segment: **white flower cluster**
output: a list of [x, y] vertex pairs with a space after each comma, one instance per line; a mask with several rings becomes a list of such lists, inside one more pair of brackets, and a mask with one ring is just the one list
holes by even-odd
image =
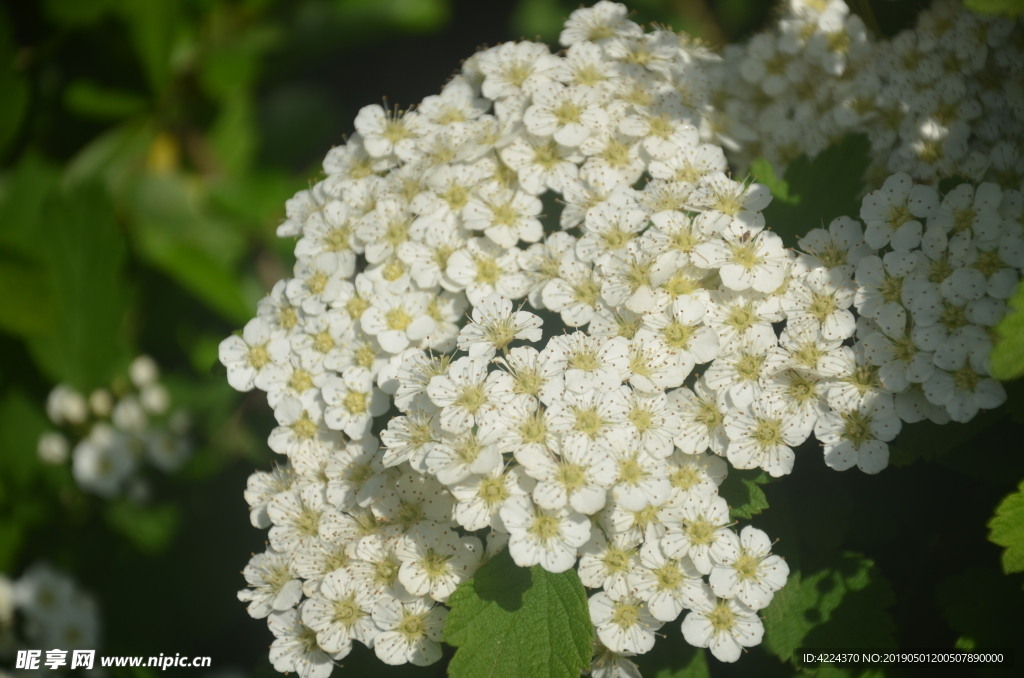
[[916, 180], [932, 183], [943, 177], [961, 176], [976, 182], [989, 180], [1019, 191], [1024, 174], [1024, 125], [1024, 30], [1019, 21], [969, 12], [956, 0], [938, 0], [920, 14], [916, 26], [888, 39], [876, 39], [859, 15], [851, 14], [843, 0], [788, 0], [781, 20], [743, 45], [729, 46], [711, 72], [717, 109], [707, 118], [717, 140], [736, 154], [735, 161], [741, 168], [758, 155], [768, 158], [779, 170], [804, 152], [812, 158], [844, 134], [866, 132], [872, 147], [872, 165], [868, 172], [869, 184], [878, 186], [889, 173], [906, 172]]
[[19, 649], [61, 649], [66, 651], [78, 649], [97, 649], [100, 631], [99, 613], [94, 599], [80, 589], [74, 579], [67, 574], [44, 563], [36, 563], [28, 568], [19, 579], [13, 581], [0, 573], [0, 657], [7, 657]]
[[324, 678], [358, 640], [389, 664], [436, 662], [448, 596], [486, 560], [507, 546], [516, 564], [560, 572], [575, 567], [587, 587], [597, 637], [594, 676], [638, 675], [628, 657], [652, 649], [657, 629], [689, 610], [681, 625], [684, 640], [730, 662], [764, 635], [758, 613], [785, 583], [789, 570], [764, 533], [747, 525], [737, 533], [719, 489], [729, 467], [763, 470], [775, 478], [792, 472], [795, 448], [815, 433], [829, 467], [877, 473], [888, 464], [888, 445], [906, 420], [964, 421], [1006, 397], [986, 372], [991, 327], [1002, 315], [1022, 265], [1020, 192], [967, 183], [945, 196], [899, 172], [864, 199], [860, 221], [845, 216], [801, 239], [801, 254], [786, 248], [761, 215], [772, 198], [765, 186], [731, 179], [717, 138], [708, 83], [717, 58], [685, 37], [660, 29], [644, 33], [618, 4], [603, 1], [572, 13], [561, 36], [564, 53], [531, 42], [507, 43], [475, 54], [438, 95], [403, 113], [368, 105], [356, 116], [356, 135], [326, 156], [324, 180], [290, 200], [279, 235], [297, 238], [294, 278], [279, 282], [241, 333], [222, 342], [220, 355], [235, 389], [265, 391], [278, 423], [268, 445], [288, 461], [251, 477], [246, 494], [254, 526], [269, 529], [269, 549], [252, 557], [240, 597], [275, 633], [270, 656], [277, 670]]
[[[168, 473], [178, 469], [191, 453], [192, 446], [187, 434], [191, 426], [189, 416], [182, 409], [169, 414], [171, 404], [169, 392], [159, 381], [159, 370], [153, 358], [143, 355], [134, 359], [129, 367], [129, 379], [118, 378], [109, 389], [96, 389], [87, 398], [66, 384], [57, 385], [48, 396], [45, 410], [51, 422], [64, 430], [44, 432], [40, 437], [37, 450], [41, 461], [57, 466], [66, 463], [70, 455], [74, 478], [82, 489], [106, 498], [127, 494], [142, 499], [149, 493], [145, 481], [139, 474], [140, 464], [145, 460], [160, 470]], [[75, 442], [72, 450], [70, 439]]]

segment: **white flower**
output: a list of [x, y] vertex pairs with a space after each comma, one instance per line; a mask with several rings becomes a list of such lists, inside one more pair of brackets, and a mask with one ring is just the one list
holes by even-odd
[[129, 434], [116, 431], [106, 424], [100, 423], [92, 428], [88, 437], [80, 441], [72, 450], [72, 472], [77, 484], [87, 491], [109, 498], [118, 493], [124, 483], [136, 468], [136, 462], [129, 449], [131, 439]]
[[770, 191], [766, 186], [756, 183], [746, 184], [734, 181], [721, 172], [714, 172], [701, 177], [694, 198], [696, 205], [721, 214], [728, 220], [723, 232], [732, 238], [743, 238], [745, 233], [750, 237], [764, 229], [764, 218], [761, 212], [770, 202], [772, 198]]
[[611, 540], [607, 539], [602, 531], [593, 531], [590, 539], [580, 550], [579, 574], [581, 582], [588, 588], [601, 588], [619, 595], [628, 595], [631, 591], [629, 574], [637, 568], [639, 561], [635, 545], [622, 535], [614, 536]]
[[444, 603], [460, 583], [470, 578], [479, 564], [483, 548], [476, 536], [461, 537], [447, 528], [428, 526], [418, 526], [405, 535], [399, 542], [395, 552], [402, 564], [399, 573], [399, 581], [412, 595], [427, 596]]
[[458, 347], [468, 352], [471, 357], [492, 358], [498, 349], [505, 353], [513, 340], [520, 340], [536, 342], [542, 338], [542, 320], [534, 314], [524, 311], [514, 311], [510, 300], [497, 294], [492, 294], [485, 297], [475, 306], [472, 314], [473, 322], [467, 323], [459, 333]]
[[983, 183], [975, 190], [971, 183], [962, 183], [949, 192], [943, 199], [942, 203], [928, 221], [929, 230], [934, 229], [948, 234], [967, 233], [977, 239], [988, 240], [998, 236], [1001, 220], [998, 210], [1002, 201], [1002, 191], [997, 184]]
[[564, 47], [587, 41], [601, 42], [617, 35], [637, 35], [643, 32], [641, 27], [628, 19], [628, 10], [625, 5], [607, 0], [600, 0], [591, 7], [582, 7], [573, 11], [568, 18], [560, 35], [559, 41]]
[[854, 301], [855, 289], [844, 270], [818, 268], [810, 271], [804, 276], [792, 282], [782, 300], [782, 306], [787, 316], [787, 325], [806, 325], [820, 330], [822, 336], [826, 341], [843, 340], [853, 335], [856, 329], [856, 323], [852, 313], [848, 310]]
[[700, 593], [703, 583], [702, 575], [688, 558], [672, 559], [666, 556], [657, 542], [646, 542], [640, 550], [640, 567], [633, 568], [629, 575], [629, 581], [637, 597], [646, 602], [653, 617], [663, 622], [673, 622], [685, 608], [689, 607], [689, 600]]
[[695, 364], [708, 362], [718, 355], [720, 344], [719, 334], [711, 327], [704, 324], [707, 306], [696, 298], [687, 295], [677, 297], [660, 312], [645, 314], [637, 336], [642, 337], [648, 334], [655, 335], [674, 354], [675, 364], [682, 368], [685, 374], [689, 374]]
[[482, 426], [472, 428], [467, 428], [456, 434], [444, 431], [426, 455], [425, 462], [428, 471], [444, 484], [449, 485], [462, 481], [472, 474], [485, 474], [501, 467], [502, 459], [497, 443], [501, 432]]
[[776, 555], [770, 555], [771, 543], [767, 535], [762, 531], [747, 525], [739, 535], [740, 547], [736, 558], [716, 565], [710, 574], [709, 581], [712, 590], [720, 598], [737, 598], [743, 603], [754, 610], [762, 609], [770, 603], [776, 591], [784, 586], [790, 570], [784, 559]]
[[615, 598], [603, 591], [591, 596], [588, 602], [591, 620], [595, 625], [598, 636], [602, 643], [612, 651], [625, 652], [645, 653], [653, 647], [655, 640], [655, 632], [664, 624], [651, 615], [645, 602], [629, 594]]
[[436, 321], [426, 313], [431, 298], [427, 293], [417, 292], [409, 292], [401, 295], [382, 293], [375, 295], [370, 306], [361, 316], [361, 329], [370, 335], [375, 336], [383, 349], [392, 354], [400, 353], [412, 343], [421, 340], [436, 329]]
[[450, 363], [447, 373], [435, 376], [430, 380], [427, 391], [434, 404], [442, 408], [440, 422], [444, 429], [456, 433], [467, 430], [483, 422], [482, 416], [493, 411], [496, 397], [500, 390], [497, 371], [489, 375], [487, 358], [463, 357]]
[[893, 439], [900, 432], [901, 422], [896, 413], [891, 399], [887, 396], [876, 396], [861, 406], [844, 412], [830, 411], [820, 417], [815, 426], [815, 436], [823, 443], [826, 464], [837, 470], [845, 470], [855, 465], [866, 473], [877, 473], [888, 465], [889, 453], [887, 442]]
[[283, 611], [295, 607], [302, 598], [302, 583], [296, 576], [289, 553], [279, 553], [271, 548], [264, 552], [253, 555], [243, 572], [249, 587], [238, 592], [238, 599], [249, 604], [246, 609], [253, 618], [265, 618], [274, 611]]
[[658, 513], [668, 530], [661, 540], [661, 546], [666, 556], [679, 559], [688, 556], [701, 574], [709, 574], [716, 563], [721, 563], [734, 556], [737, 549], [734, 533], [730, 529], [729, 509], [724, 498], [716, 497], [710, 500], [703, 498], [689, 500], [679, 507], [667, 507]]
[[523, 93], [531, 95], [536, 92], [539, 86], [551, 81], [550, 73], [543, 67], [549, 63], [545, 59], [550, 53], [546, 45], [530, 42], [507, 42], [478, 54], [476, 58], [477, 66], [485, 77], [481, 87], [483, 95], [490, 99], [503, 99]]
[[485, 296], [496, 292], [501, 295], [514, 299], [525, 296], [528, 284], [526, 278], [518, 269], [517, 258], [513, 252], [507, 252], [488, 240], [472, 238], [466, 242], [465, 247], [452, 253], [448, 259], [446, 272], [449, 278], [464, 289], [471, 304], [478, 305]]
[[864, 237], [867, 244], [877, 250], [890, 243], [893, 249], [899, 251], [911, 250], [920, 244], [923, 228], [918, 218], [931, 217], [939, 207], [938, 193], [934, 188], [921, 184], [915, 186], [910, 176], [902, 171], [887, 178], [881, 189], [868, 194], [863, 201], [860, 214], [866, 225]]
[[597, 89], [586, 87], [566, 87], [554, 82], [548, 82], [536, 88], [532, 97], [532, 105], [524, 111], [523, 122], [528, 132], [541, 136], [553, 136], [556, 142], [565, 146], [579, 146], [590, 134], [606, 125], [608, 121], [608, 113], [601, 105], [604, 93]]
[[417, 113], [387, 112], [379, 105], [371, 105], [361, 108], [355, 119], [355, 128], [363, 136], [363, 143], [370, 156], [381, 157], [394, 154], [405, 159], [413, 156], [416, 140], [422, 133], [422, 123]]
[[[770, 297], [750, 291], [734, 291], [724, 290], [709, 292], [710, 303], [706, 305], [706, 313], [703, 320], [716, 331], [720, 339], [720, 353], [735, 351], [742, 346], [746, 346], [758, 352], [766, 351], [775, 346], [777, 342], [772, 323], [783, 319], [777, 302]], [[691, 305], [690, 318], [696, 316], [696, 308]]]
[[660, 506], [667, 501], [671, 492], [671, 487], [667, 474], [667, 464], [664, 460], [650, 455], [640, 446], [638, 438], [630, 436], [620, 436], [606, 443], [615, 462], [617, 473], [610, 495], [617, 505], [632, 511], [640, 511], [649, 506]]
[[377, 657], [386, 664], [395, 665], [410, 663], [420, 666], [432, 664], [441, 658], [440, 639], [447, 611], [443, 606], [436, 606], [433, 600], [423, 597], [406, 602], [384, 595], [377, 601], [372, 613], [373, 622], [383, 631], [375, 638], [374, 649]]
[[270, 649], [270, 660], [276, 670], [283, 673], [295, 672], [300, 678], [327, 678], [333, 670], [333, 658], [318, 647], [316, 632], [301, 622], [299, 611], [292, 609], [272, 613], [268, 618], [268, 625], [275, 637]]
[[583, 332], [575, 332], [571, 334], [553, 337], [541, 355], [549, 356], [559, 365], [564, 365], [566, 388], [575, 393], [582, 393], [596, 388], [609, 389], [617, 387], [628, 376], [629, 356], [629, 343], [624, 337], [592, 337]]
[[273, 525], [269, 533], [270, 545], [279, 552], [289, 552], [299, 548], [307, 548], [319, 540], [319, 523], [326, 510], [327, 506], [322, 488], [309, 485], [300, 490], [292, 489], [277, 494], [270, 501], [267, 508], [268, 515]]
[[704, 453], [690, 454], [677, 449], [668, 460], [668, 476], [672, 489], [668, 504], [675, 506], [680, 506], [690, 499], [698, 500], [702, 498], [709, 500], [718, 495], [718, 486], [727, 478], [728, 466], [725, 460], [717, 455]]
[[682, 622], [682, 632], [687, 642], [696, 647], [708, 647], [716, 658], [724, 662], [734, 662], [738, 660], [744, 647], [751, 647], [759, 644], [763, 637], [764, 629], [761, 621], [755, 612], [735, 598], [727, 600], [716, 598], [709, 587], [705, 586], [703, 595], [694, 595], [690, 601], [691, 611]]
[[523, 190], [535, 195], [543, 194], [546, 189], [562, 192], [567, 183], [575, 180], [580, 172], [575, 160], [579, 157], [576, 149], [560, 145], [552, 138], [537, 137], [532, 135], [525, 135], [518, 138], [509, 146], [501, 151], [500, 156], [506, 165], [517, 172], [518, 180]]
[[818, 228], [810, 230], [807, 234], [798, 239], [798, 243], [805, 253], [814, 258], [811, 267], [819, 265], [831, 270], [839, 269], [849, 277], [853, 275], [860, 260], [873, 253], [871, 249], [864, 241], [863, 230], [859, 222], [846, 216], [835, 218], [829, 225], [828, 230]]
[[513, 559], [518, 566], [525, 567], [539, 564], [547, 571], [557, 573], [571, 568], [576, 563], [576, 550], [589, 540], [591, 529], [590, 521], [583, 515], [567, 508], [549, 511], [537, 507], [527, 497], [510, 497], [501, 508], [500, 517], [510, 536], [508, 548]]
[[653, 457], [664, 458], [672, 454], [674, 440], [681, 431], [681, 423], [670, 404], [667, 396], [662, 392], [647, 394], [634, 390], [629, 396], [626, 405], [627, 410], [625, 416], [627, 426], [638, 439], [640, 447]]
[[301, 307], [304, 312], [315, 315], [323, 312], [327, 306], [337, 298], [340, 293], [344, 279], [352, 275], [353, 271], [350, 267], [343, 267], [341, 258], [336, 253], [325, 253], [312, 257], [298, 259], [295, 265], [295, 278], [289, 281], [286, 288], [286, 293], [291, 304]]
[[53, 431], [47, 431], [40, 435], [37, 445], [37, 453], [41, 461], [47, 464], [54, 465], [60, 465], [67, 461], [69, 454], [69, 444], [67, 438], [60, 433]]
[[584, 227], [584, 236], [577, 242], [576, 253], [581, 261], [594, 263], [599, 266], [608, 263], [615, 251], [623, 248], [648, 225], [648, 215], [633, 204], [620, 204], [610, 201], [605, 201], [587, 211]]
[[536, 243], [544, 236], [543, 228], [538, 216], [542, 210], [541, 200], [531, 194], [510, 189], [494, 181], [485, 184], [476, 190], [465, 206], [463, 216], [465, 227], [472, 230], [482, 230], [490, 239], [501, 247], [514, 248], [519, 240], [530, 243]]
[[773, 292], [783, 284], [788, 265], [788, 258], [780, 237], [771, 231], [763, 231], [748, 239], [725, 240], [721, 238], [713, 238], [695, 246], [692, 255], [694, 263], [703, 268], [718, 269], [723, 285], [729, 289], [740, 291], [750, 289], [766, 293]]
[[302, 622], [316, 633], [317, 644], [325, 651], [339, 658], [350, 653], [352, 641], [357, 640], [371, 648], [380, 630], [370, 616], [376, 599], [368, 589], [361, 586], [342, 568], [327, 574], [319, 588], [319, 592], [303, 603], [301, 611]]
[[560, 314], [562, 322], [571, 327], [579, 327], [590, 322], [598, 305], [601, 291], [601, 277], [590, 264], [579, 262], [575, 258], [563, 257], [557, 268], [557, 277], [553, 277], [543, 288], [541, 295], [544, 307]]
[[364, 508], [379, 498], [383, 490], [385, 479], [382, 457], [378, 452], [378, 443], [375, 438], [369, 437], [357, 442], [351, 442], [333, 451], [318, 479], [326, 478], [326, 500], [339, 509], [346, 510], [359, 506]]
[[702, 454], [709, 449], [716, 454], [725, 455], [728, 444], [728, 438], [724, 430], [724, 412], [727, 408], [721, 400], [722, 396], [708, 385], [703, 377], [696, 382], [694, 391], [684, 387], [671, 391], [668, 395], [670, 406], [676, 410], [680, 423], [680, 432], [673, 441], [685, 454]]
[[526, 447], [516, 450], [515, 456], [526, 474], [538, 482], [533, 490], [534, 503], [545, 509], [557, 510], [567, 506], [585, 515], [593, 515], [605, 506], [606, 490], [615, 482], [616, 464], [605, 448], [595, 445], [588, 445], [585, 438], [570, 436], [563, 439], [559, 447], [556, 442], [557, 457], [546, 450], [535, 447]]
[[325, 404], [324, 419], [330, 428], [342, 431], [352, 439], [359, 439], [368, 434], [373, 417], [384, 414], [388, 408], [387, 397], [373, 385], [371, 372], [361, 367], [348, 368], [340, 377], [331, 377], [324, 385], [322, 391]]
[[269, 527], [271, 523], [266, 511], [269, 500], [277, 493], [289, 489], [294, 479], [291, 468], [287, 464], [280, 466], [276, 466], [271, 472], [256, 472], [248, 477], [246, 489], [243, 494], [246, 501], [250, 508], [250, 520], [254, 527], [263, 529]]
[[890, 336], [903, 332], [906, 325], [906, 312], [903, 302], [903, 285], [906, 278], [921, 263], [922, 255], [917, 250], [908, 252], [889, 252], [882, 258], [871, 256], [863, 258], [857, 266], [856, 279], [858, 286], [854, 301], [857, 309], [861, 314], [878, 322]]
[[565, 438], [582, 440], [592, 444], [603, 438], [628, 435], [628, 429], [625, 425], [626, 399], [621, 387], [617, 390], [608, 390], [604, 387], [590, 390], [579, 393], [567, 390], [561, 399], [554, 401], [547, 410], [548, 425], [551, 430], [563, 434]]
[[454, 511], [454, 519], [467, 530], [474, 531], [491, 526], [494, 518], [506, 500], [513, 495], [528, 496], [535, 482], [522, 471], [522, 467], [515, 467], [507, 470], [496, 468], [484, 475], [472, 475], [448, 488], [457, 501]]
[[792, 448], [804, 442], [811, 432], [805, 420], [786, 411], [775, 401], [769, 398], [761, 398], [752, 402], [746, 410], [733, 409], [726, 413], [724, 424], [726, 432], [729, 437], [728, 458], [735, 468], [744, 469], [760, 467], [774, 477], [786, 475], [792, 471], [795, 458]]

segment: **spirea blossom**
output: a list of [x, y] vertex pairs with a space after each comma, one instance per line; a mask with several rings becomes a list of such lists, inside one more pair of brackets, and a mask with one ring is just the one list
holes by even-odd
[[[127, 378], [116, 379], [109, 387], [94, 390], [86, 397], [67, 384], [56, 385], [47, 398], [46, 411], [51, 423], [60, 428], [42, 433], [37, 448], [40, 459], [46, 464], [59, 465], [70, 461], [73, 477], [83, 490], [107, 498], [126, 495], [140, 502], [148, 496], [148, 483], [141, 470], [148, 464], [167, 474], [176, 470], [191, 456], [193, 446], [188, 435], [191, 425], [188, 413], [181, 409], [172, 410], [170, 392], [160, 381], [158, 365], [151, 357], [142, 354], [130, 364]], [[252, 319], [241, 337], [234, 336], [222, 343], [221, 358], [228, 367], [228, 380], [238, 390], [250, 390], [259, 376], [259, 370], [253, 367], [252, 356], [255, 351], [260, 368], [271, 362], [270, 351], [282, 360], [287, 354], [287, 346], [279, 342], [272, 348], [269, 328], [260, 319]]]
[[[1024, 263], [1020, 177], [1005, 185], [1010, 152], [985, 135], [1010, 120], [1008, 94], [979, 92], [970, 75], [1019, 28], [939, 2], [958, 16], [947, 39], [929, 42], [938, 63], [963, 65], [945, 76], [959, 83], [967, 104], [942, 99], [938, 74], [920, 75], [907, 66], [896, 41], [875, 41], [842, 2], [789, 2], [780, 24], [720, 58], [682, 34], [640, 28], [621, 5], [604, 0], [572, 12], [560, 37], [565, 53], [531, 42], [507, 42], [473, 55], [441, 92], [406, 112], [367, 106], [355, 117], [357, 133], [327, 155], [324, 180], [292, 199], [280, 235], [297, 238], [295, 277], [278, 283], [245, 329], [220, 347], [232, 387], [265, 390], [279, 425], [269, 437], [279, 463], [251, 477], [245, 493], [253, 525], [269, 529], [269, 547], [246, 567], [248, 612], [271, 624], [275, 668], [320, 677], [357, 642], [373, 648], [384, 663], [436, 662], [447, 600], [484, 562], [505, 548], [516, 565], [560, 572], [575, 568], [588, 588], [596, 638], [594, 675], [637, 675], [628, 657], [650, 651], [663, 624], [683, 620], [670, 632], [730, 663], [763, 638], [760, 611], [785, 584], [790, 569], [761, 530], [737, 527], [718, 489], [732, 467], [784, 477], [800, 462], [880, 473], [904, 421], [968, 419], [1006, 398], [988, 372], [989, 338]], [[767, 187], [728, 170], [745, 167], [755, 146], [780, 171], [801, 152], [812, 156], [846, 131], [867, 133], [873, 158], [860, 211], [811, 229], [790, 249], [763, 215], [772, 198]], [[942, 197], [936, 182], [956, 172], [973, 182]], [[1019, 86], [1021, 70], [996, 67]], [[77, 417], [80, 403], [68, 404], [65, 419]]]

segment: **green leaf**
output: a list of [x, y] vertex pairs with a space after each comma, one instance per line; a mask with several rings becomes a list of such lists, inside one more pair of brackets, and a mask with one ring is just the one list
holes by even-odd
[[244, 252], [245, 242], [238, 228], [232, 223], [212, 217], [204, 211], [203, 199], [198, 186], [188, 184], [182, 176], [147, 176], [139, 181], [132, 202], [137, 225], [136, 238], [141, 255], [151, 264], [166, 273], [206, 304], [232, 322], [243, 323], [251, 317], [257, 301], [244, 285], [244, 279], [236, 271], [237, 263]]
[[887, 648], [896, 647], [894, 622], [886, 609], [895, 602], [891, 587], [874, 566], [873, 562], [856, 554], [848, 554], [842, 555], [833, 565], [806, 574], [794, 568], [785, 587], [778, 591], [764, 615], [765, 635], [764, 643], [767, 650], [784, 660], [792, 659], [796, 650], [801, 647], [840, 648]]
[[446, 23], [451, 12], [450, 2], [446, 0], [337, 0], [337, 17], [340, 24], [351, 27], [356, 25], [362, 30], [366, 26], [371, 30], [385, 27], [408, 32], [427, 32], [439, 29]]
[[243, 174], [249, 167], [256, 149], [257, 131], [252, 103], [245, 94], [239, 94], [225, 99], [220, 112], [210, 131], [210, 141], [218, 161], [233, 175]]
[[16, 336], [50, 333], [56, 329], [56, 309], [49, 271], [45, 265], [36, 259], [0, 245], [0, 328]]
[[153, 93], [159, 95], [168, 83], [171, 73], [171, 53], [178, 28], [179, 0], [165, 0], [142, 2], [135, 0], [121, 0], [118, 10], [123, 20], [127, 23], [132, 41], [150, 84]]
[[44, 5], [47, 16], [55, 22], [76, 26], [82, 26], [94, 23], [98, 19], [107, 11], [112, 8], [122, 0], [45, 0]]
[[964, 5], [969, 9], [978, 13], [987, 14], [1003, 14], [1012, 17], [1017, 17], [1024, 12], [1024, 0], [965, 0]]
[[34, 153], [25, 153], [15, 169], [0, 181], [0, 328], [15, 335], [25, 335], [52, 332], [56, 327], [56, 308], [50, 272], [45, 261], [45, 244], [40, 237], [39, 218], [44, 202], [56, 184], [57, 172]]
[[37, 445], [40, 435], [50, 427], [49, 423], [38, 404], [22, 391], [16, 390], [7, 394], [0, 405], [0, 475], [3, 479], [19, 486], [28, 486], [43, 467], [37, 455]]
[[592, 631], [586, 593], [575, 571], [571, 570], [558, 574], [549, 573], [539, 566], [524, 568], [517, 567], [506, 549], [482, 566], [469, 581], [462, 583], [449, 599], [450, 611], [444, 629], [443, 640], [458, 648], [449, 666], [449, 675], [453, 678], [488, 676], [492, 678], [577, 678], [582, 670], [589, 668], [592, 654]]
[[811, 161], [803, 154], [790, 164], [780, 181], [765, 159], [757, 159], [750, 167], [755, 180], [765, 184], [772, 192], [774, 199], [763, 212], [768, 227], [780, 235], [788, 246], [796, 246], [798, 238], [814, 228], [826, 228], [833, 219], [845, 215], [856, 218], [859, 214], [865, 171], [868, 167], [870, 144], [864, 135], [847, 135], [839, 144], [828, 147]]
[[1008, 573], [1024, 571], [1024, 480], [1018, 487], [1018, 491], [1005, 497], [996, 509], [995, 515], [988, 524], [989, 530], [989, 540], [996, 544], [1006, 548], [1002, 555], [1001, 561], [1004, 573]]
[[999, 338], [990, 354], [991, 373], [994, 378], [1005, 381], [1018, 378], [1024, 374], [1024, 285], [1018, 284], [1017, 290], [1009, 301], [1010, 310], [995, 327]]
[[130, 119], [96, 137], [69, 160], [65, 167], [63, 181], [65, 188], [99, 180], [103, 181], [113, 195], [119, 195], [124, 187], [136, 179], [144, 166], [147, 152], [155, 136], [155, 129], [149, 120]]
[[731, 469], [726, 479], [719, 488], [719, 495], [725, 499], [730, 508], [730, 518], [735, 519], [749, 519], [758, 514], [769, 507], [766, 496], [760, 486], [770, 481], [770, 476], [760, 469], [742, 470]]
[[152, 506], [141, 506], [127, 500], [118, 500], [108, 505], [105, 513], [106, 521], [111, 528], [127, 537], [136, 544], [140, 551], [147, 554], [157, 554], [163, 552], [170, 544], [177, 530], [180, 519], [180, 512], [177, 506], [171, 503]]
[[134, 92], [123, 90], [103, 87], [89, 80], [81, 79], [70, 84], [64, 94], [64, 104], [70, 111], [83, 117], [103, 119], [117, 119], [127, 117], [145, 110], [150, 105], [146, 97]]
[[0, 7], [0, 103], [0, 154], [2, 154], [13, 140], [20, 128], [28, 108], [31, 90], [27, 79], [24, 74], [15, 70], [12, 65], [15, 60], [16, 46], [11, 35], [10, 25], [5, 11]]
[[46, 244], [44, 252], [49, 267], [57, 310], [57, 329], [53, 332], [32, 337], [28, 345], [38, 365], [55, 381], [66, 381], [84, 393], [107, 383], [127, 360], [125, 325], [132, 290], [122, 274], [127, 249], [125, 240], [117, 225], [110, 199], [101, 187], [90, 185], [51, 199], [44, 209], [39, 226], [40, 235]]

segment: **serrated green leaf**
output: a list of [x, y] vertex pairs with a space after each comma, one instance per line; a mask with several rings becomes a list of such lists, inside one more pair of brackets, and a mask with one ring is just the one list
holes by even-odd
[[995, 511], [995, 515], [988, 524], [989, 530], [989, 540], [998, 545], [1005, 547], [1001, 560], [1004, 573], [1008, 573], [1024, 571], [1024, 482], [1020, 483], [1017, 492], [1010, 494], [1004, 498]]
[[586, 593], [575, 571], [571, 570], [558, 574], [549, 573], [538, 566], [523, 568], [517, 567], [506, 549], [482, 566], [469, 581], [462, 583], [449, 599], [450, 613], [447, 618], [442, 640], [458, 648], [449, 666], [449, 675], [453, 678], [476, 678], [486, 676], [493, 678], [577, 678], [582, 670], [589, 668], [592, 652], [592, 631]]
[[809, 573], [793, 570], [785, 587], [778, 592], [764, 614], [765, 636], [764, 644], [768, 651], [784, 660], [791, 660], [799, 647], [843, 648], [895, 648], [895, 624], [886, 609], [894, 603], [894, 596], [890, 586], [871, 561], [856, 554], [844, 554], [830, 566]]
[[103, 119], [118, 119], [138, 113], [146, 109], [149, 104], [147, 98], [137, 93], [125, 90], [104, 87], [85, 79], [72, 82], [64, 92], [64, 103], [68, 110], [83, 117]]
[[766, 496], [760, 486], [770, 481], [770, 476], [760, 469], [742, 470], [731, 469], [726, 479], [719, 488], [719, 495], [725, 499], [730, 508], [730, 518], [735, 519], [749, 519], [758, 514], [769, 507]]
[[991, 373], [994, 378], [1005, 381], [1018, 378], [1024, 374], [1024, 285], [1018, 284], [1017, 290], [1009, 301], [1010, 310], [995, 327], [1000, 340], [995, 345], [990, 354]]
[[1024, 12], [1024, 0], [964, 0], [964, 5], [969, 9], [978, 13], [987, 14], [1001, 14], [1012, 17], [1017, 17]]
[[123, 274], [127, 248], [125, 240], [116, 223], [112, 203], [102, 187], [91, 185], [52, 198], [44, 208], [39, 225], [40, 237], [47, 244], [43, 252], [48, 264], [57, 311], [56, 331], [31, 337], [29, 347], [38, 365], [53, 381], [66, 381], [84, 393], [108, 383], [120, 367], [127, 362], [126, 319], [132, 289]]
[[860, 194], [864, 186], [864, 173], [868, 166], [870, 145], [865, 135], [847, 135], [839, 144], [828, 147], [811, 161], [803, 154], [789, 165], [781, 181], [765, 160], [759, 160], [752, 164], [751, 172], [773, 192], [773, 200], [763, 212], [768, 227], [780, 235], [787, 246], [796, 246], [798, 238], [814, 228], [827, 227], [833, 219], [845, 215], [856, 218], [860, 210]]

